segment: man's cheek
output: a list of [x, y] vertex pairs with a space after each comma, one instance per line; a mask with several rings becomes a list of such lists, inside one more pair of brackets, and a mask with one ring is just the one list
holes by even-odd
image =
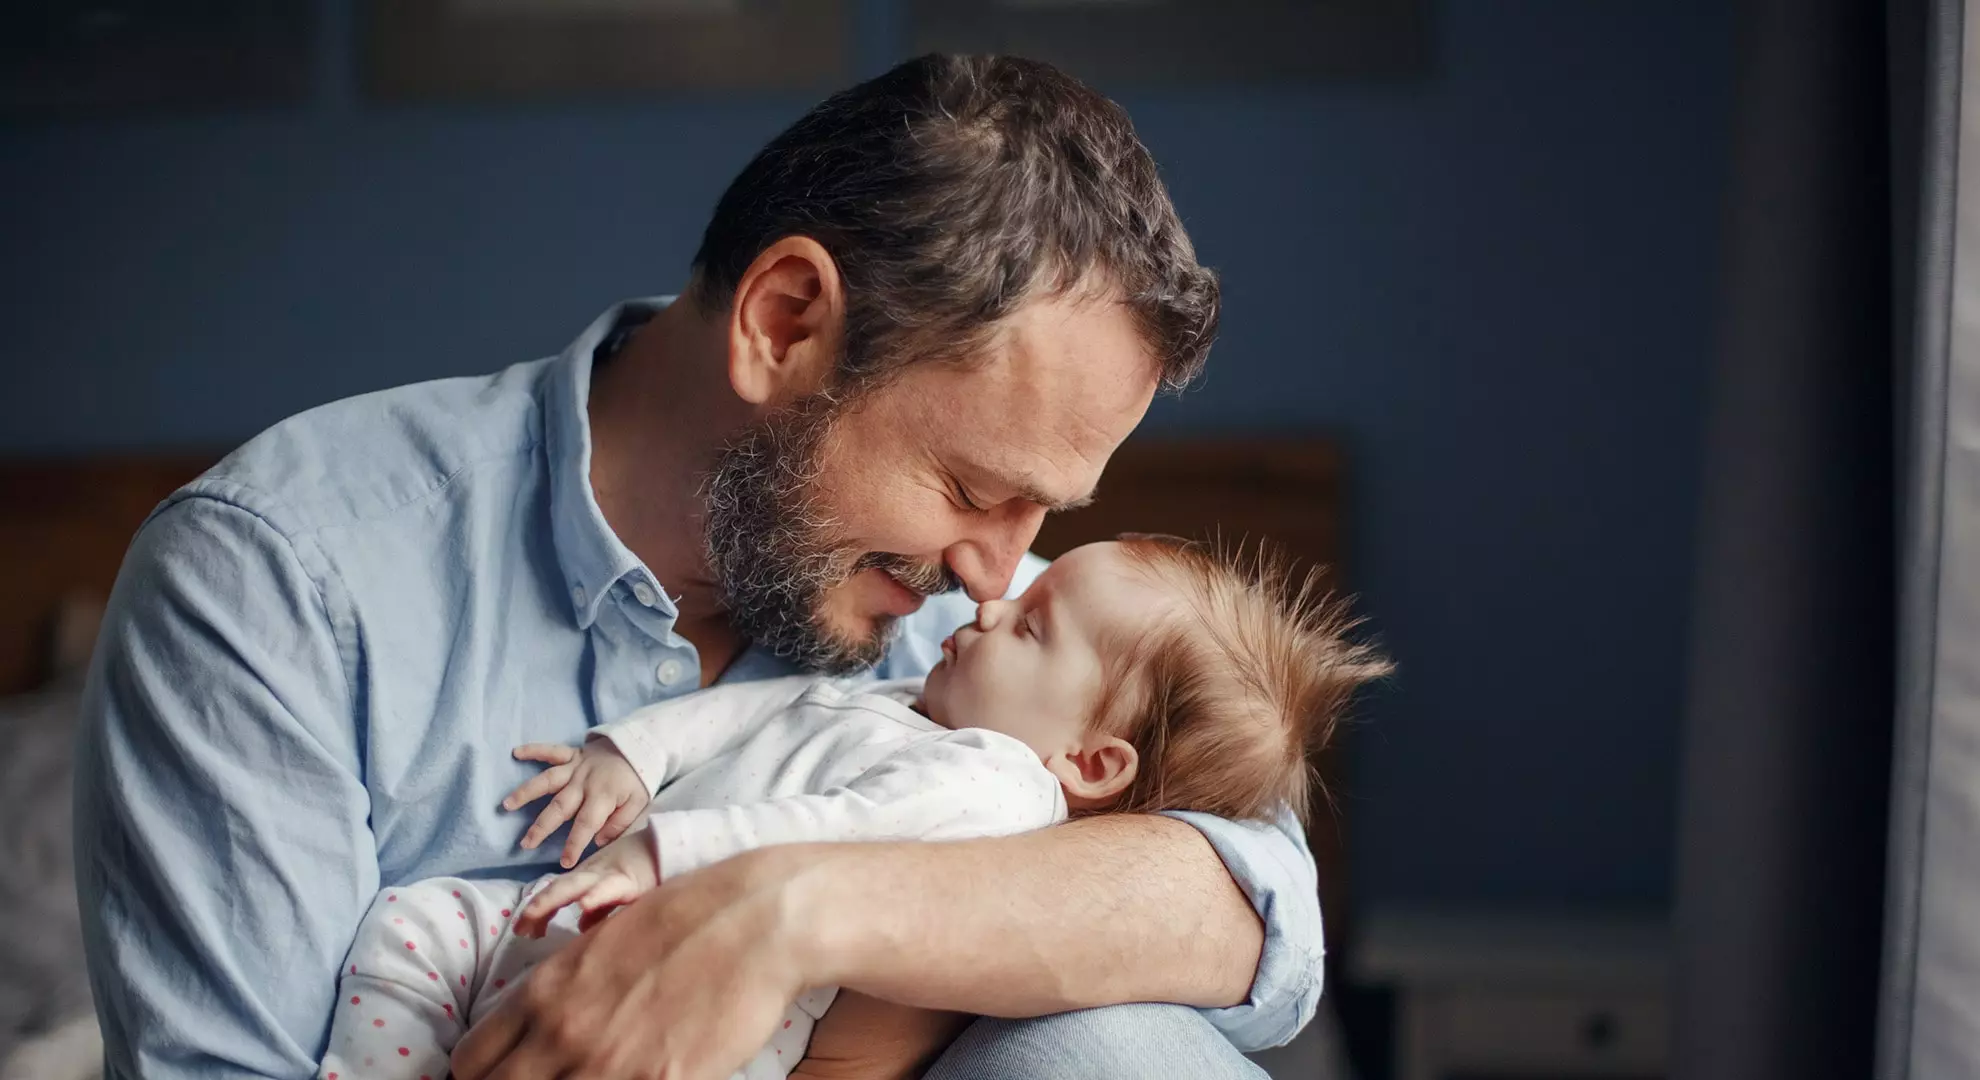
[[[953, 509], [945, 503], [927, 504], [924, 499], [907, 498], [895, 503], [869, 499], [850, 502], [839, 519], [842, 524], [839, 534], [844, 544], [857, 548], [860, 553], [884, 552], [916, 559], [936, 559], [963, 538], [952, 525]], [[865, 517], [861, 512], [882, 507], [888, 511], [884, 518]]]

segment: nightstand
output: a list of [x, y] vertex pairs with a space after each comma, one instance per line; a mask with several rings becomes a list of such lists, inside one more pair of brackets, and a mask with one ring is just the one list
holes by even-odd
[[1601, 1077], [1657, 1078], [1666, 1074], [1668, 1053], [1668, 930], [1664, 920], [1623, 917], [1513, 917], [1475, 914], [1369, 912], [1362, 920], [1348, 967], [1356, 982], [1396, 989], [1397, 1080]]

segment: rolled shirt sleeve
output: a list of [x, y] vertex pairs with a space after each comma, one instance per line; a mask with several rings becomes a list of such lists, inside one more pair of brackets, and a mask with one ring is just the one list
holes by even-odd
[[1247, 1000], [1233, 1007], [1201, 1010], [1207, 1019], [1244, 1053], [1286, 1044], [1314, 1017], [1322, 994], [1324, 945], [1316, 866], [1296, 817], [1283, 806], [1273, 823], [1235, 822], [1203, 813], [1180, 811], [1166, 813], [1195, 827], [1208, 840], [1263, 922], [1265, 937], [1258, 968]]
[[134, 540], [113, 594], [85, 696], [75, 793], [77, 882], [90, 974], [105, 1040], [110, 1077], [312, 1076], [327, 1036], [340, 966], [379, 881], [347, 666], [328, 612], [321, 575], [304, 568], [312, 549], [292, 544], [259, 514], [218, 498], [184, 497], [158, 511]]

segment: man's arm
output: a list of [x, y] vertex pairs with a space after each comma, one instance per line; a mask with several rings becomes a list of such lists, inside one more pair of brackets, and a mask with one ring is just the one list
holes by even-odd
[[[1246, 1000], [1265, 940], [1259, 919], [1210, 846], [1192, 827], [1163, 817], [1099, 815], [1040, 832], [957, 844], [832, 846], [807, 850], [808, 864], [794, 871], [794, 891], [818, 918], [799, 946], [811, 980], [917, 1006], [1013, 1018], [1135, 1001], [1162, 1001], [1208, 1008], [1232, 1007]], [[896, 898], [879, 917], [854, 912], [888, 895]]]
[[89, 965], [111, 1077], [312, 1076], [332, 1015], [338, 968], [379, 881], [346, 678], [320, 592], [287, 541], [258, 516], [212, 499], [193, 497], [160, 510], [134, 540], [108, 611], [85, 702], [76, 780], [77, 880]]
[[[930, 865], [902, 870], [936, 884], [935, 910], [965, 903], [968, 895], [1043, 897], [1034, 913], [1006, 907], [1002, 926], [985, 930], [1031, 941], [1030, 948], [1042, 965], [1032, 976], [1044, 985], [1060, 970], [1053, 959], [1072, 956], [1083, 944], [1038, 937], [1036, 929], [1080, 938], [1094, 953], [1073, 966], [1085, 971], [1118, 974], [1123, 984], [1078, 990], [1055, 1001], [1011, 1001], [1001, 1015], [1028, 1016], [1086, 1005], [1155, 1000], [1194, 1005], [1239, 1049], [1248, 1052], [1289, 1042], [1315, 1015], [1322, 988], [1322, 929], [1314, 864], [1295, 817], [1285, 810], [1272, 825], [1226, 820], [1186, 811], [1161, 817], [1096, 817], [1002, 843], [994, 856], [973, 845], [931, 853]], [[1157, 869], [1164, 845], [1181, 841], [1181, 858], [1194, 861], [1204, 850], [1168, 819], [1186, 820], [1210, 843], [1223, 866], [1195, 863], [1191, 869], [1204, 875], [1197, 885]], [[899, 937], [891, 946], [851, 945], [850, 953], [869, 962], [905, 954], [918, 931], [903, 921], [878, 927]], [[1113, 920], [1109, 884], [1119, 874], [1155, 885], [1153, 895], [1119, 897], [1139, 909]], [[1240, 977], [1217, 960], [1240, 950], [1252, 960], [1240, 970], [1248, 985], [1232, 999], [1213, 976]], [[892, 992], [892, 982], [864, 981], [846, 983], [897, 1000], [940, 1006], [944, 999]], [[1257, 916], [1247, 921], [1225, 905], [1233, 880]], [[1157, 994], [1153, 980], [1194, 974], [1201, 977]], [[1137, 822], [1162, 827], [1174, 837], [1133, 837]], [[920, 983], [934, 972], [895, 971], [878, 977]], [[1108, 953], [1140, 964], [1109, 967]], [[1200, 916], [1187, 910], [1192, 900], [1210, 902]], [[1001, 1010], [952, 1004], [946, 1007], [981, 1013]], [[841, 882], [868, 870], [848, 864]], [[1195, 919], [1207, 917], [1205, 936], [1198, 938]], [[1069, 922], [1076, 910], [1093, 926]], [[955, 960], [965, 970], [983, 959]], [[1036, 853], [1025, 850], [1032, 839], [1042, 844]], [[986, 987], [959, 987], [972, 996]], [[1255, 931], [1263, 928], [1262, 953]]]
[[1189, 823], [1210, 843], [1262, 922], [1265, 942], [1248, 995], [1234, 1007], [1205, 1009], [1206, 1019], [1241, 1051], [1246, 1053], [1289, 1043], [1315, 1016], [1323, 988], [1324, 939], [1317, 868], [1296, 815], [1282, 804], [1272, 823], [1236, 822], [1196, 812], [1170, 812], [1162, 815]]
[[[1094, 817], [1019, 836], [958, 842], [801, 845], [760, 849], [664, 884], [540, 966], [527, 984], [460, 1044], [453, 1061], [461, 1080], [575, 1073], [593, 1077], [629, 1077], [674, 1069], [680, 1077], [722, 1077], [762, 1044], [785, 1004], [807, 986], [839, 985], [911, 1006], [1022, 1017], [1129, 1001], [1168, 1001], [1224, 1011], [1253, 1007], [1292, 1017], [1305, 995], [1268, 987], [1272, 1001], [1257, 1001], [1256, 975], [1271, 968], [1270, 936], [1253, 905], [1265, 896], [1268, 923], [1297, 896], [1241, 889], [1202, 832], [1166, 817]], [[622, 1010], [673, 1017], [673, 1023], [608, 1035], [604, 1018]], [[1294, 854], [1304, 850], [1282, 832], [1260, 829], [1257, 844], [1269, 849], [1272, 834]], [[1317, 975], [1301, 983], [1317, 996]]]

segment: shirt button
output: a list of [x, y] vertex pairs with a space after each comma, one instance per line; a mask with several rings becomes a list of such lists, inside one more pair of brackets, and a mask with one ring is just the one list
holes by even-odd
[[586, 589], [581, 585], [572, 587], [571, 595], [577, 606], [582, 607], [586, 605], [588, 596]]
[[656, 676], [663, 685], [671, 685], [679, 681], [685, 673], [685, 667], [680, 661], [671, 658], [661, 662], [656, 669]]
[[636, 581], [632, 587], [633, 594], [638, 602], [644, 606], [651, 607], [655, 605], [657, 598], [654, 588], [644, 581]]

